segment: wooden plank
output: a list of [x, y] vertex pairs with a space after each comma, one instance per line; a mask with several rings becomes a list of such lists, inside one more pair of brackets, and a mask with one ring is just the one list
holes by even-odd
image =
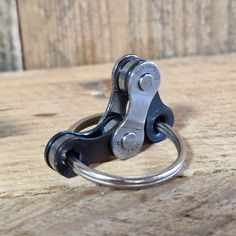
[[230, 6], [230, 2], [228, 1], [221, 1], [219, 5], [219, 1], [212, 1], [211, 18], [212, 38], [210, 47], [209, 47], [212, 53], [223, 53], [232, 51], [231, 46], [234, 47], [235, 44], [232, 41], [233, 35], [230, 33], [229, 28], [231, 28], [236, 22], [236, 21], [231, 18], [230, 19], [228, 15], [232, 18], [231, 12], [232, 10]]
[[177, 57], [181, 57], [185, 55], [185, 32], [184, 19], [185, 13], [184, 4], [184, 0], [177, 0], [173, 2], [173, 10], [174, 28], [174, 39], [175, 45], [174, 43], [175, 49], [175, 56]]
[[163, 52], [163, 56], [164, 58], [173, 57], [175, 53], [175, 48], [174, 43], [175, 45], [174, 36], [174, 24], [173, 15], [174, 17], [173, 10], [173, 1], [171, 0], [166, 0], [168, 1], [163, 1], [163, 4], [161, 9], [162, 11], [162, 32]]
[[185, 49], [184, 54], [187, 55], [196, 55], [197, 53], [197, 39], [198, 41], [197, 34], [197, 27], [196, 27], [199, 21], [197, 7], [197, 1], [199, 0], [194, 0], [192, 1], [186, 1], [184, 7], [184, 13], [185, 11], [184, 18], [184, 33]]
[[131, 0], [127, 1], [123, 0], [111, 1], [104, 0], [98, 1], [87, 0], [67, 1], [50, 0], [49, 2], [44, 0], [19, 0], [20, 23], [21, 27], [23, 49], [26, 69], [52, 67], [68, 66], [109, 62], [113, 61], [127, 53], [136, 53], [144, 57], [155, 58], [161, 58], [211, 54], [232, 52], [236, 50], [235, 29], [236, 19], [235, 14], [235, 0], [228, 0], [224, 1], [218, 0], [193, 0], [195, 1], [174, 0]]
[[[183, 136], [187, 146], [188, 158], [184, 170], [178, 177], [163, 185], [136, 191], [120, 191], [98, 186], [80, 177], [66, 179], [49, 168], [44, 162], [43, 153], [46, 143], [53, 134], [66, 129], [74, 122], [88, 115], [104, 111], [109, 96], [111, 84], [109, 76], [112, 68], [112, 64], [59, 69], [0, 74], [0, 97], [1, 101], [0, 116], [0, 158], [1, 162], [0, 173], [0, 235], [132, 235], [161, 235], [236, 235], [236, 158], [235, 145], [236, 125], [235, 120], [236, 106], [236, 73], [235, 69], [236, 53], [227, 56], [207, 57], [163, 60], [157, 61], [162, 73], [160, 92], [162, 99], [174, 109], [175, 117], [175, 129]], [[107, 171], [111, 173], [135, 175], [160, 169], [172, 162], [176, 154], [173, 145], [167, 140], [159, 144], [154, 145], [134, 158], [126, 161], [113, 161], [99, 165], [98, 169]]]
[[16, 2], [15, 0], [4, 0], [0, 2], [0, 71], [3, 71], [18, 70], [22, 69], [22, 65], [21, 46], [18, 25], [18, 20]]
[[228, 32], [229, 36], [228, 37], [228, 43], [229, 51], [235, 50], [236, 48], [236, 44], [235, 40], [236, 34], [236, 26], [235, 28], [236, 20], [236, 1], [234, 0], [230, 0], [230, 2], [228, 4], [228, 24], [229, 22]]

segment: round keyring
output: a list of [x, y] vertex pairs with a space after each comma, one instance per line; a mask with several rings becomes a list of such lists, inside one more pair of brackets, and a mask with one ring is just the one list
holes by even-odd
[[[104, 185], [116, 188], [140, 188], [149, 186], [164, 182], [177, 175], [183, 166], [186, 156], [186, 151], [185, 146], [182, 139], [170, 126], [165, 123], [157, 123], [157, 131], [161, 132], [173, 142], [176, 148], [178, 153], [177, 158], [171, 165], [164, 169], [153, 174], [149, 174], [141, 176], [120, 176], [108, 174], [100, 171], [95, 170], [84, 164], [74, 157], [70, 158], [68, 161], [68, 163], [73, 169], [75, 173], [91, 181], [101, 185]], [[88, 128], [89, 126], [97, 124], [97, 123], [101, 117], [101, 114], [97, 114], [99, 115], [90, 116], [74, 124], [69, 130], [78, 132], [85, 128]]]

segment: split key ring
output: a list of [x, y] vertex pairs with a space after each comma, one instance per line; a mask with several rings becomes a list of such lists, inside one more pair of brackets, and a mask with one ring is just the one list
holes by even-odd
[[[73, 169], [76, 174], [81, 176], [95, 183], [112, 187], [125, 189], [126, 188], [138, 188], [151, 186], [156, 184], [161, 183], [175, 176], [180, 171], [184, 164], [186, 152], [186, 150], [182, 139], [168, 124], [159, 122], [161, 123], [157, 123], [157, 131], [162, 133], [173, 142], [177, 150], [178, 155], [176, 160], [169, 166], [161, 171], [152, 174], [140, 176], [132, 176], [134, 177], [112, 175], [95, 170], [86, 165], [81, 162], [78, 158], [74, 157], [68, 160], [68, 165]], [[98, 115], [90, 116], [73, 125], [69, 130], [79, 132], [83, 129], [87, 128], [92, 125], [96, 125], [101, 118], [101, 114]]]

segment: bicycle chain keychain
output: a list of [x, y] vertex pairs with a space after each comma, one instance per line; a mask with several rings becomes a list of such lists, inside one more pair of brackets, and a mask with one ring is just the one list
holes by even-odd
[[[135, 55], [126, 55], [116, 62], [112, 72], [112, 90], [109, 102], [103, 115], [97, 115], [91, 116], [77, 122], [67, 131], [61, 132], [52, 137], [48, 143], [45, 150], [45, 160], [50, 167], [66, 177], [72, 177], [80, 175], [89, 180], [99, 184], [119, 188], [133, 188], [149, 186], [166, 181], [176, 175], [182, 169], [185, 159], [186, 153], [184, 145], [180, 136], [173, 131], [174, 116], [172, 110], [161, 101], [158, 91], [160, 83], [160, 71], [156, 65]], [[126, 160], [135, 156], [138, 154], [146, 140], [150, 143], [155, 143], [160, 142], [167, 137], [174, 143], [178, 153], [177, 159], [168, 167], [161, 171], [151, 174], [140, 176], [122, 176], [112, 175], [98, 171], [89, 167], [90, 164], [106, 162], [118, 158], [122, 160]], [[81, 131], [93, 125], [97, 126], [87, 131]]]

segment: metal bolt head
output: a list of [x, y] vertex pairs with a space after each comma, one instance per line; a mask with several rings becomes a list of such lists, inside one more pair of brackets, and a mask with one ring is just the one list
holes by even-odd
[[153, 79], [153, 76], [150, 74], [146, 74], [142, 76], [139, 81], [139, 85], [140, 89], [144, 91], [149, 90], [152, 86], [154, 77]]
[[125, 134], [122, 139], [122, 144], [124, 148], [128, 150], [134, 147], [135, 144], [137, 144], [137, 137], [135, 133], [130, 133], [132, 132]]

